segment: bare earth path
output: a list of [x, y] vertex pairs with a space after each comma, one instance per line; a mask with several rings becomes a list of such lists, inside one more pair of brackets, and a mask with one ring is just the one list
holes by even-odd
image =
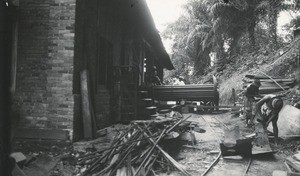
[[[210, 166], [213, 161], [217, 158], [218, 154], [216, 151], [219, 151], [219, 141], [224, 139], [224, 133], [225, 125], [230, 128], [236, 125], [240, 127], [241, 136], [253, 133], [253, 129], [245, 127], [244, 123], [240, 117], [232, 117], [228, 111], [227, 113], [217, 114], [207, 114], [203, 115], [197, 114], [192, 114], [193, 116], [188, 120], [198, 122], [200, 127], [207, 131], [204, 133], [199, 133], [195, 132], [196, 140], [197, 140], [196, 149], [189, 148], [183, 147], [180, 153], [180, 157], [185, 158], [179, 161], [188, 170], [191, 175], [202, 175], [206, 169]], [[252, 157], [252, 161], [249, 169], [246, 175], [249, 176], [271, 176], [274, 170], [287, 170], [283, 162], [284, 158], [277, 154], [268, 154], [270, 155], [258, 156]], [[244, 158], [237, 156], [238, 157], [223, 158], [221, 157], [219, 161], [206, 175], [209, 176], [243, 176], [245, 172], [250, 159], [251, 158]], [[170, 175], [178, 175], [173, 173]], [[186, 116], [187, 114], [183, 114]]]

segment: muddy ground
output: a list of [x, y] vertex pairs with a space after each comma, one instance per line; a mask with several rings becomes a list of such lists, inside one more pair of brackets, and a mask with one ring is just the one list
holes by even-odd
[[[44, 176], [65, 176], [80, 175], [87, 167], [76, 164], [76, 157], [87, 151], [94, 151], [98, 148], [104, 147], [110, 142], [106, 140], [98, 139], [92, 142], [81, 142], [73, 144], [69, 142], [55, 141], [50, 142], [38, 140], [34, 141], [24, 140], [16, 140], [14, 144], [14, 151], [19, 151], [24, 153], [27, 158], [27, 160], [22, 169], [26, 175], [35, 176], [43, 175]], [[197, 122], [201, 128], [205, 129], [205, 133], [194, 132], [196, 139], [196, 143], [191, 148], [191, 144], [185, 145], [181, 147], [178, 154], [172, 156], [192, 175], [202, 175], [211, 164], [218, 157], [219, 144], [224, 138], [224, 129], [239, 126], [241, 137], [245, 136], [254, 132], [254, 128], [246, 127], [244, 121], [240, 116], [232, 115], [231, 112], [220, 112], [216, 113], [206, 114], [193, 114], [189, 121]], [[275, 154], [263, 155], [252, 157], [251, 164], [249, 169], [246, 175], [253, 176], [265, 176], [272, 175], [274, 170], [288, 170], [284, 164], [284, 159], [288, 156], [295, 154], [300, 149], [300, 143], [298, 139], [280, 139], [278, 146], [274, 145], [271, 138], [271, 146], [274, 151], [278, 151]], [[218, 162], [206, 175], [213, 176], [224, 175], [237, 176], [244, 175], [248, 164], [251, 158], [245, 158], [238, 156], [224, 158], [222, 156]], [[168, 173], [158, 175], [181, 175], [179, 172], [171, 171]], [[186, 116], [191, 114], [183, 114]]]

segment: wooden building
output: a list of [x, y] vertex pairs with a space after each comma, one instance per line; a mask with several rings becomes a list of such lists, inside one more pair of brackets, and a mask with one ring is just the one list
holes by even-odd
[[[140, 86], [151, 84], [152, 67], [156, 65], [159, 77], [163, 78], [163, 69], [174, 69], [170, 59], [163, 46], [159, 35], [145, 1], [137, 0], [106, 0], [102, 1], [92, 0], [90, 1], [78, 0], [76, 12], [76, 29], [74, 67], [74, 95], [80, 95], [80, 72], [85, 69], [89, 72], [89, 88], [92, 107], [97, 126], [96, 128], [99, 129], [115, 122], [137, 119], [138, 91]], [[80, 103], [79, 98], [74, 101]]]
[[[19, 128], [17, 136], [35, 138], [63, 138], [60, 132], [73, 131], [75, 140], [93, 137], [93, 132], [117, 122], [138, 119], [137, 112], [139, 87], [151, 85], [152, 80], [153, 65], [157, 68], [159, 78], [163, 79], [163, 69], [174, 69], [169, 57], [166, 52], [145, 0], [23, 0], [15, 4], [18, 16], [16, 36], [13, 40], [17, 44], [11, 49], [16, 59], [11, 64], [13, 69], [11, 78], [15, 110], [20, 118]], [[91, 132], [84, 131], [91, 126]], [[58, 137], [47, 134], [57, 134]]]

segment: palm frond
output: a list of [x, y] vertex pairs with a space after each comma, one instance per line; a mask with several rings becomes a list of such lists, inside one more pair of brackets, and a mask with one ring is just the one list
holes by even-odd
[[209, 47], [213, 45], [214, 36], [214, 32], [212, 29], [205, 37], [205, 38], [202, 43], [202, 50], [204, 50], [204, 49]]
[[237, 9], [241, 11], [243, 11], [247, 9], [248, 7], [248, 3], [244, 0], [230, 0], [229, 3]]
[[263, 0], [256, 6], [255, 10], [257, 11], [267, 9], [270, 5], [270, 4], [269, 0]]
[[212, 16], [215, 18], [217, 18], [226, 14], [227, 13], [228, 13], [232, 6], [228, 4], [222, 3], [217, 3], [213, 5], [210, 10], [211, 10]]

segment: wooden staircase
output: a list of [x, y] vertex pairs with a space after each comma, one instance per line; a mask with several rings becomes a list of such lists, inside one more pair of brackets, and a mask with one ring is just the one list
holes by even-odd
[[149, 98], [149, 91], [145, 90], [141, 90], [139, 91], [138, 108], [138, 115], [137, 119], [142, 120], [148, 120], [155, 116], [156, 116], [157, 111], [157, 107], [155, 105], [154, 107], [154, 102], [152, 98]]

